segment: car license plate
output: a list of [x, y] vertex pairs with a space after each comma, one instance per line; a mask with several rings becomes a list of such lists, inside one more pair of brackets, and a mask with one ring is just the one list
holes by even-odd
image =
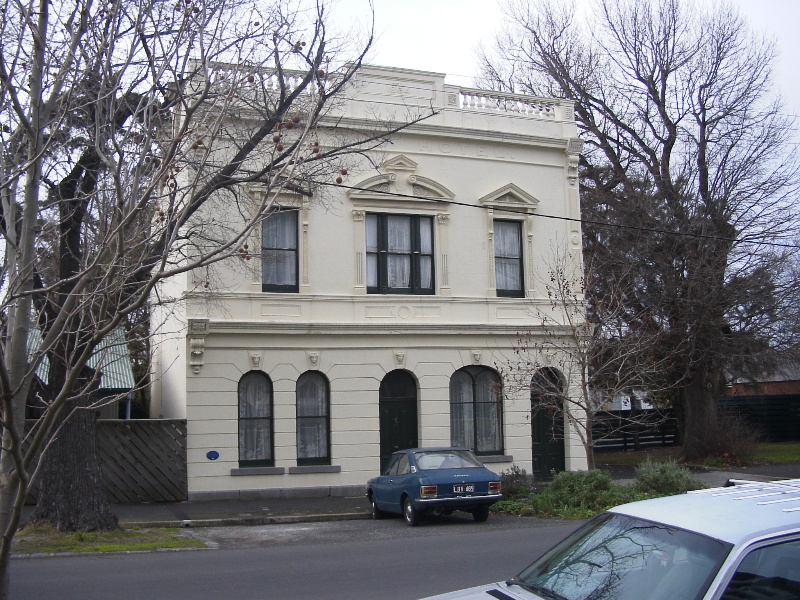
[[468, 485], [453, 485], [453, 493], [474, 493], [475, 489], [473, 483]]

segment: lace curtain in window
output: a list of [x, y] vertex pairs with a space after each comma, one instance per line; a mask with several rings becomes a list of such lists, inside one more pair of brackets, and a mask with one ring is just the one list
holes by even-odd
[[304, 374], [298, 379], [297, 386], [297, 451], [299, 460], [310, 459], [327, 459], [329, 454], [328, 431], [328, 415], [329, 397], [327, 380], [319, 373], [308, 372]]
[[522, 257], [521, 228], [519, 223], [506, 221], [494, 221], [494, 244], [496, 279], [496, 288], [500, 290], [522, 290], [521, 258]]
[[264, 284], [273, 285], [293, 285], [297, 283], [297, 211], [289, 210], [290, 211], [276, 212], [265, 219], [262, 226], [262, 280]]
[[239, 462], [248, 462], [272, 461], [271, 413], [272, 395], [272, 387], [268, 377], [262, 373], [252, 372], [244, 375], [239, 382], [238, 390], [239, 412]]
[[499, 376], [490, 369], [474, 367], [458, 370], [450, 379], [450, 409], [451, 445], [469, 448], [484, 454], [502, 451], [502, 396]]

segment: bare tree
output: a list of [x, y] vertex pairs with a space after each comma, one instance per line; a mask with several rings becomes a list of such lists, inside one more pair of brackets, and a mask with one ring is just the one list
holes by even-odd
[[[661, 376], [664, 365], [649, 354], [654, 346], [652, 339], [628, 331], [629, 308], [626, 304], [624, 290], [617, 286], [607, 286], [602, 293], [587, 299], [586, 288], [598, 275], [598, 269], [589, 256], [586, 266], [570, 264], [574, 257], [563, 248], [556, 246], [551, 249], [547, 279], [540, 284], [547, 294], [547, 303], [531, 302], [529, 310], [542, 326], [520, 332], [513, 356], [498, 368], [504, 373], [507, 391], [530, 391], [532, 419], [542, 414], [547, 417], [549, 434], [555, 439], [563, 438], [566, 432], [575, 433], [585, 452], [589, 468], [594, 468], [594, 426], [597, 412], [609, 401], [622, 396], [629, 398], [647, 389], [650, 403], [657, 403], [658, 394], [665, 392]], [[626, 417], [618, 419], [605, 435], [614, 435], [622, 428], [629, 430], [637, 426], [654, 423], [634, 409]], [[566, 381], [580, 382], [577, 389], [565, 389]]]
[[699, 459], [705, 454], [703, 439], [718, 426], [716, 403], [728, 376], [756, 375], [796, 342], [781, 325], [780, 309], [792, 288], [781, 276], [796, 248], [794, 197], [798, 190], [798, 164], [787, 149], [792, 124], [772, 95], [770, 80], [774, 44], [750, 32], [739, 14], [729, 5], [700, 6], [679, 0], [652, 3], [635, 0], [597, 0], [593, 14], [581, 21], [573, 5], [553, 2], [508, 2], [509, 28], [498, 37], [496, 53], [483, 55], [484, 79], [498, 87], [560, 96], [575, 100], [578, 125], [586, 145], [582, 171], [583, 215], [590, 215], [586, 230], [597, 224], [584, 252], [609, 260], [609, 267], [635, 265], [624, 278], [609, 276], [607, 286], [629, 281], [631, 314], [624, 335], [645, 333], [658, 344], [649, 354], [670, 368], [664, 375], [674, 388], [674, 402], [682, 419], [683, 459]]
[[[383, 113], [360, 131], [339, 129], [338, 104], [372, 44], [372, 35], [336, 37], [328, 31], [325, 3], [256, 2], [248, 0], [173, 1], [151, 0], [70, 3], [32, 0], [29, 4], [5, 3], [0, 52], [0, 131], [4, 149], [0, 166], [0, 223], [4, 244], [0, 313], [3, 329], [0, 351], [0, 394], [3, 437], [0, 464], [0, 598], [8, 598], [10, 549], [25, 499], [36, 476], [45, 472], [43, 494], [55, 494], [56, 502], [45, 501], [40, 517], [60, 527], [97, 528], [116, 526], [106, 512], [91, 448], [76, 461], [83, 438], [90, 439], [99, 373], [86, 364], [106, 336], [147, 304], [160, 282], [181, 273], [196, 272], [231, 257], [250, 258], [247, 238], [274, 209], [276, 196], [288, 192], [324, 202], [326, 186], [335, 185], [354, 162], [385, 142], [391, 134], [428, 115]], [[26, 402], [44, 364], [47, 368], [43, 413], [28, 432], [23, 429]], [[70, 497], [59, 482], [71, 477], [88, 483], [77, 487], [91, 499]], [[44, 468], [41, 456], [49, 454], [55, 468]], [[70, 423], [89, 427], [75, 432]]]

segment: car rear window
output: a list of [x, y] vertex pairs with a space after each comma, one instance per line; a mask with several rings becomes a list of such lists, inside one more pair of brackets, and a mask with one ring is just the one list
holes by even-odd
[[466, 468], [483, 467], [482, 463], [470, 452], [465, 450], [444, 450], [442, 451], [427, 451], [414, 453], [414, 458], [418, 469], [425, 470], [431, 470], [457, 468]]

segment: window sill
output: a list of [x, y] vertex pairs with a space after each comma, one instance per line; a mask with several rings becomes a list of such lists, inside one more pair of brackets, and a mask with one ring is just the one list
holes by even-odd
[[308, 465], [306, 466], [301, 466], [289, 467], [288, 472], [290, 474], [326, 473], [341, 473], [341, 466], [331, 465]]
[[489, 455], [485, 456], [477, 456], [478, 460], [484, 463], [498, 463], [513, 462], [513, 456], [509, 455]]
[[240, 476], [263, 475], [281, 475], [285, 474], [285, 467], [244, 467], [242, 468], [237, 468], [231, 469], [230, 476]]

